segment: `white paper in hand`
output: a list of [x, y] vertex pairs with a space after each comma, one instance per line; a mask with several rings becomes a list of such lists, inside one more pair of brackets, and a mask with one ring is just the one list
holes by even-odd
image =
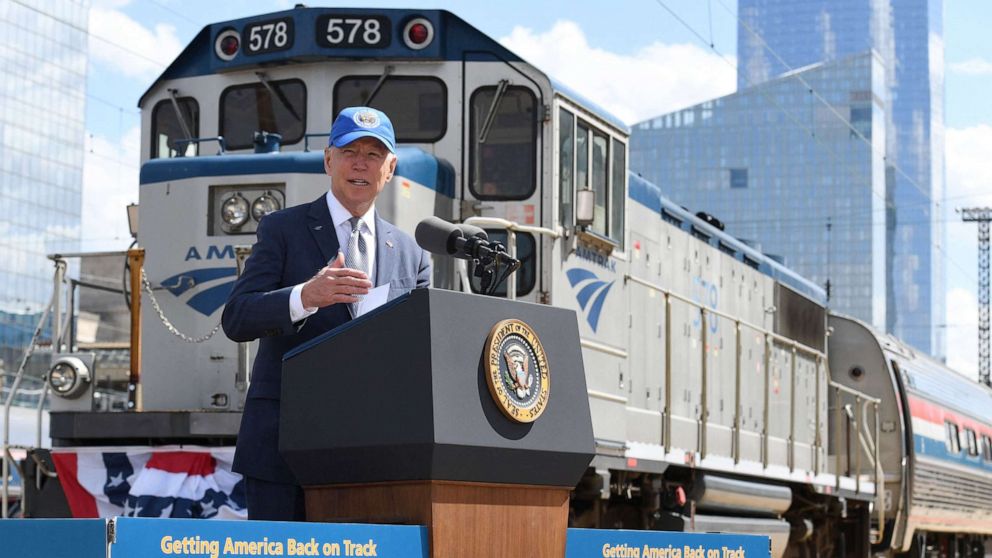
[[389, 291], [389, 283], [372, 289], [365, 295], [363, 295], [360, 301], [357, 305], [355, 315], [356, 318], [373, 310], [384, 304], [387, 300]]

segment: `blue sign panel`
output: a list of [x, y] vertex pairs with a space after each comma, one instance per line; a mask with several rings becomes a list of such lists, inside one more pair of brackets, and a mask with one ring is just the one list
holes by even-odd
[[565, 558], [770, 558], [769, 537], [750, 535], [672, 532], [584, 529], [568, 529]]
[[116, 520], [116, 536], [112, 548], [113, 558], [183, 558], [196, 557], [207, 558], [257, 556], [333, 556], [350, 557], [373, 556], [381, 558], [426, 558], [428, 554], [428, 539], [425, 527], [352, 524], [245, 521], [214, 521], [171, 519], [122, 518]]
[[107, 519], [4, 519], [0, 523], [0, 556], [8, 557], [32, 557], [36, 556], [62, 558], [105, 558], [107, 554]]

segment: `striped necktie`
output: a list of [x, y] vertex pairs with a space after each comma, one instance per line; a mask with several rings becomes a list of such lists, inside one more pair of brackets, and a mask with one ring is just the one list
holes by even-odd
[[[346, 267], [359, 270], [369, 275], [368, 260], [368, 253], [365, 239], [361, 233], [363, 222], [360, 217], [350, 217], [349, 222], [352, 226], [345, 263]], [[352, 315], [356, 315], [358, 302], [350, 304]]]

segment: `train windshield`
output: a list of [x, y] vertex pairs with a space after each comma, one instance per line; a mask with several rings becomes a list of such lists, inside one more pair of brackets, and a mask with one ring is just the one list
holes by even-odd
[[228, 149], [245, 149], [253, 146], [254, 133], [263, 131], [282, 135], [282, 145], [292, 144], [301, 140], [304, 134], [306, 117], [306, 88], [302, 80], [296, 79], [273, 81], [263, 78], [258, 82], [228, 87], [221, 95], [220, 108], [220, 134], [225, 138]]
[[153, 110], [152, 125], [151, 158], [170, 158], [180, 156], [194, 156], [198, 154], [198, 143], [186, 141], [199, 136], [199, 105], [193, 97], [178, 97], [171, 99], [163, 100], [156, 104]]
[[426, 143], [440, 140], [446, 131], [447, 123], [447, 92], [443, 81], [433, 77], [403, 76], [349, 76], [337, 81], [334, 91], [334, 115], [349, 106], [371, 106], [389, 115], [394, 127], [397, 142]]
[[536, 189], [536, 98], [529, 89], [522, 87], [506, 86], [504, 82], [497, 86], [479, 88], [471, 97], [470, 146], [470, 188], [473, 195], [479, 200], [521, 200], [529, 198]]

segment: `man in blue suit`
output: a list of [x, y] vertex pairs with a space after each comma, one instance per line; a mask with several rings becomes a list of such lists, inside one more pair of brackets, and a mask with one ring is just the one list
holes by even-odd
[[[334, 122], [324, 157], [325, 172], [330, 176], [330, 191], [313, 202], [269, 214], [258, 225], [256, 242], [226, 304], [222, 320], [224, 331], [233, 341], [244, 342], [260, 339], [239, 433], [233, 469], [245, 475], [249, 519], [305, 520], [304, 492], [277, 450], [282, 358], [287, 351], [352, 319], [354, 304], [374, 286], [389, 285], [389, 299], [429, 284], [432, 266], [426, 253], [407, 235], [375, 214], [374, 201], [396, 170], [395, 139], [392, 124], [384, 113], [364, 106], [343, 109]], [[354, 360], [340, 365], [349, 369], [361, 368], [362, 355], [354, 355]]]

